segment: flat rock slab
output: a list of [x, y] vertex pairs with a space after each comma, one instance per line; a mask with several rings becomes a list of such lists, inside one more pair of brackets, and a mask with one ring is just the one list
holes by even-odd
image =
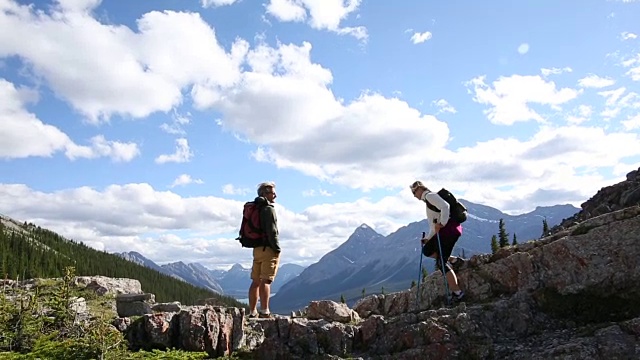
[[142, 294], [118, 294], [116, 297], [116, 301], [119, 302], [125, 303], [130, 302], [141, 302], [145, 301], [150, 302], [155, 302], [155, 295], [150, 293], [144, 293]]

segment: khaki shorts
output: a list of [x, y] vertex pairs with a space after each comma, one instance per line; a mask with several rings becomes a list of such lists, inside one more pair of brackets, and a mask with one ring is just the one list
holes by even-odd
[[274, 281], [278, 268], [280, 257], [272, 248], [261, 246], [253, 249], [253, 264], [251, 272], [251, 280], [258, 281], [259, 279]]

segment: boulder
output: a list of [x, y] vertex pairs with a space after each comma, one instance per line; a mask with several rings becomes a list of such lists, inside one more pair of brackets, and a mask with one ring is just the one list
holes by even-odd
[[129, 294], [139, 294], [143, 293], [140, 282], [136, 279], [120, 278], [111, 278], [103, 276], [79, 276], [74, 278], [74, 284], [79, 287], [85, 287], [89, 289], [94, 290], [97, 294], [102, 296], [106, 295]]
[[116, 309], [119, 317], [140, 316], [153, 313], [152, 306], [155, 301], [155, 296], [152, 294], [144, 293], [142, 294], [118, 294], [116, 297]]
[[155, 312], [179, 312], [182, 308], [180, 302], [175, 301], [177, 302], [165, 303], [158, 303], [152, 306], [152, 310]]
[[349, 308], [346, 304], [327, 300], [323, 300], [319, 301], [311, 301], [307, 309], [307, 318], [313, 320], [323, 319], [329, 321], [334, 321], [344, 323], [356, 322], [356, 321], [360, 320], [358, 313]]

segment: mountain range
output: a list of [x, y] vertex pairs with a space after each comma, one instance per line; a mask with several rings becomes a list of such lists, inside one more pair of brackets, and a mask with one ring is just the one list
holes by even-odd
[[[251, 268], [245, 268], [240, 264], [235, 264], [228, 270], [211, 270], [199, 263], [192, 263], [186, 264], [181, 261], [159, 265], [137, 252], [132, 251], [115, 254], [125, 259], [155, 270], [170, 276], [184, 281], [193, 285], [219, 293], [237, 298], [246, 298], [251, 281], [250, 276]], [[304, 267], [294, 264], [282, 264], [279, 269], [276, 280], [272, 285], [272, 293], [276, 293], [286, 282], [294, 278], [304, 270]]]
[[[417, 280], [420, 273], [419, 262], [419, 240], [423, 231], [427, 230], [426, 219], [406, 225], [384, 237], [366, 224], [359, 226], [349, 238], [337, 248], [326, 254], [317, 262], [306, 268], [293, 264], [283, 264], [273, 285], [271, 307], [273, 312], [284, 313], [305, 307], [312, 300], [330, 299], [337, 300], [344, 296], [351, 305], [365, 293], [402, 290], [408, 288], [413, 280]], [[499, 220], [504, 220], [506, 230], [511, 236], [515, 233], [519, 242], [538, 239], [542, 234], [542, 223], [544, 218], [551, 228], [580, 210], [572, 205], [559, 205], [548, 207], [539, 207], [531, 212], [515, 216], [509, 215], [491, 207], [464, 201], [470, 215], [464, 225], [463, 233], [454, 250], [454, 254], [465, 257], [480, 253], [491, 253], [490, 238], [497, 233]], [[228, 270], [211, 270], [198, 263], [185, 263], [181, 261], [159, 265], [137, 252], [114, 253], [122, 258], [208, 291], [236, 298], [245, 298], [250, 284], [250, 270], [237, 263]], [[3, 225], [18, 228], [27, 224], [3, 220]], [[433, 260], [425, 258], [422, 263], [429, 272], [433, 269]], [[38, 246], [46, 247], [45, 242], [37, 241]]]
[[[305, 307], [312, 300], [332, 299], [337, 300], [344, 296], [349, 306], [365, 294], [403, 290], [409, 288], [413, 280], [417, 280], [421, 271], [419, 264], [420, 258], [420, 239], [423, 232], [429, 228], [425, 219], [402, 227], [387, 236], [383, 236], [364, 223], [341, 245], [325, 255], [317, 262], [306, 268], [300, 275], [283, 285], [273, 297], [270, 306], [273, 312], [284, 313]], [[544, 218], [550, 227], [575, 214], [579, 209], [571, 205], [558, 205], [547, 207], [539, 207], [531, 212], [515, 216], [509, 215], [491, 207], [463, 201], [468, 210], [468, 219], [463, 225], [463, 234], [454, 249], [454, 254], [465, 257], [480, 253], [491, 253], [491, 237], [499, 232], [499, 219], [503, 219], [510, 241], [514, 233], [520, 243], [541, 238]], [[422, 266], [430, 272], [434, 268], [435, 260], [424, 257]]]

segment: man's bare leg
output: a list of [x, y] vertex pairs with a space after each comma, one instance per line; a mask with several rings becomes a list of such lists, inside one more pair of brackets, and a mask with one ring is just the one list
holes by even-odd
[[260, 305], [260, 312], [266, 314], [270, 313], [269, 307], [270, 291], [270, 286], [272, 281], [270, 280], [261, 279], [259, 287]]
[[254, 314], [257, 313], [257, 304], [259, 292], [259, 282], [255, 280], [252, 280], [252, 282], [250, 286], [248, 294], [250, 314]]

